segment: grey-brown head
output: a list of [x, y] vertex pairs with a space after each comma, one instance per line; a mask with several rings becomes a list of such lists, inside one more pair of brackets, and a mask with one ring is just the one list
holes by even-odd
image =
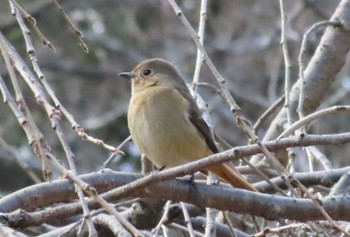
[[146, 60], [137, 65], [131, 72], [124, 72], [117, 74], [123, 77], [132, 79], [132, 93], [139, 91], [152, 86], [167, 86], [171, 87], [180, 88], [186, 87], [185, 81], [183, 79], [180, 73], [172, 63], [163, 59], [159, 58], [155, 58]]

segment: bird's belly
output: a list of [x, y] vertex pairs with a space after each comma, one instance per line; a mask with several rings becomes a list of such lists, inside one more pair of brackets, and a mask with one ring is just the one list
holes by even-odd
[[151, 158], [157, 166], [162, 167], [160, 166], [172, 167], [176, 166], [205, 157], [209, 152], [209, 151], [204, 140], [190, 122], [184, 119], [180, 122], [178, 119], [175, 124], [173, 119], [166, 119], [159, 123], [158, 128], [150, 132], [154, 134], [149, 138], [149, 147], [150, 149], [149, 154]]
[[[129, 129], [134, 140], [139, 149], [143, 153], [158, 167], [173, 167], [202, 158], [212, 153], [206, 144], [205, 140], [188, 118], [186, 106], [182, 105], [183, 101], [179, 101], [178, 94], [170, 94], [161, 100], [151, 100], [143, 100], [142, 104], [128, 114]], [[135, 105], [136, 101], [131, 101]]]

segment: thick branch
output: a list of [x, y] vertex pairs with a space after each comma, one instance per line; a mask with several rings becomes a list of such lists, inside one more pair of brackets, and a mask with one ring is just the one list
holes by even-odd
[[[211, 207], [219, 209], [251, 214], [261, 216], [270, 219], [286, 218], [303, 221], [310, 220], [323, 219], [323, 217], [310, 199], [302, 199], [288, 198], [263, 194], [252, 193], [244, 190], [196, 183], [195, 187], [186, 181], [178, 180], [171, 180], [162, 182], [134, 192], [131, 196], [138, 196], [149, 197], [153, 199], [168, 199], [192, 203], [200, 207]], [[74, 192], [74, 185], [66, 180], [59, 180], [49, 183], [44, 183], [25, 188], [5, 197], [0, 200], [0, 210], [3, 212], [10, 212], [20, 208], [28, 210], [32, 210], [37, 207], [29, 205], [38, 200], [43, 207], [52, 204], [54, 196], [56, 198], [55, 202], [65, 202], [73, 200], [77, 196]], [[15, 212], [1, 215], [1, 221], [6, 220], [7, 224], [14, 224], [10, 221], [17, 220], [16, 224], [20, 223], [22, 228], [29, 225], [35, 225], [56, 220], [57, 218], [62, 219], [75, 215], [81, 212], [80, 202], [62, 206], [47, 208], [34, 214], [21, 212]], [[143, 176], [134, 174], [126, 174], [105, 170], [106, 171], [81, 176], [85, 181], [101, 192], [102, 192], [134, 181]], [[350, 202], [347, 198], [336, 197], [320, 200], [325, 208], [331, 215], [335, 219], [350, 220], [350, 213], [342, 210], [347, 210], [350, 206]], [[319, 181], [318, 184], [323, 184], [323, 180], [328, 180], [327, 183], [331, 185], [350, 169], [349, 167], [336, 170], [333, 172], [320, 172], [296, 174], [296, 177], [305, 178], [308, 183], [313, 178], [309, 177], [315, 175], [313, 179]], [[90, 198], [89, 207], [99, 206], [93, 203]], [[264, 188], [265, 184], [261, 184], [260, 187]], [[19, 217], [22, 221], [17, 221]], [[316, 185], [316, 182], [310, 182]], [[50, 199], [50, 203], [46, 202]]]

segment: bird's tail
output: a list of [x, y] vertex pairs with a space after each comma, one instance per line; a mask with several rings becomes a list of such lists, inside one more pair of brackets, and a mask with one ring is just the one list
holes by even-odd
[[247, 181], [239, 174], [232, 169], [226, 164], [219, 164], [221, 165], [217, 165], [209, 167], [208, 170], [224, 180], [231, 184], [232, 186], [256, 192], [258, 192], [258, 190], [251, 184]]

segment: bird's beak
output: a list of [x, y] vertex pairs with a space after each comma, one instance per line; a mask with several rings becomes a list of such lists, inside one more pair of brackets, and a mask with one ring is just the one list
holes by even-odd
[[132, 72], [122, 72], [118, 74], [118, 76], [123, 77], [128, 79], [132, 79], [132, 78], [136, 77], [136, 74]]

